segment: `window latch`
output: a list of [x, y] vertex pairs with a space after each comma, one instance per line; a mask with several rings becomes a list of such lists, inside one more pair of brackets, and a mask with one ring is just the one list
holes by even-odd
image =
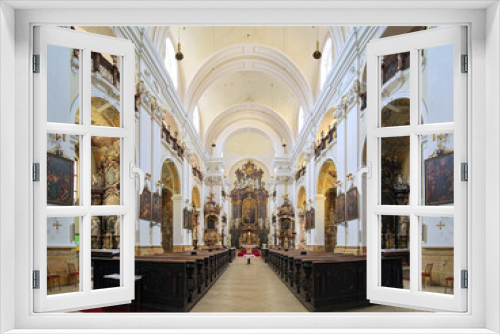
[[468, 287], [468, 271], [466, 270], [461, 270], [461, 288], [463, 289], [467, 289]]
[[33, 289], [40, 289], [40, 271], [38, 270], [34, 270], [32, 276], [32, 285]]
[[367, 178], [371, 178], [372, 174], [371, 173], [371, 162], [367, 162], [367, 166], [363, 167], [357, 171], [357, 181], [360, 186], [358, 188], [359, 194], [361, 195], [363, 190], [360, 182], [361, 178], [362, 175], [365, 174], [367, 175]]
[[468, 164], [466, 163], [461, 163], [461, 181], [468, 181]]
[[468, 55], [462, 54], [461, 57], [461, 73], [468, 73]]
[[40, 73], [40, 55], [38, 54], [34, 54], [33, 57], [33, 62], [32, 66], [33, 70], [33, 73]]
[[139, 177], [139, 194], [142, 194], [144, 189], [145, 183], [145, 173], [139, 168], [135, 166], [134, 162], [131, 161], [129, 164], [129, 175], [131, 179], [135, 179], [134, 178], [137, 173]]
[[34, 163], [33, 165], [32, 174], [33, 172], [32, 179], [35, 182], [39, 182], [40, 180], [40, 164], [38, 163]]

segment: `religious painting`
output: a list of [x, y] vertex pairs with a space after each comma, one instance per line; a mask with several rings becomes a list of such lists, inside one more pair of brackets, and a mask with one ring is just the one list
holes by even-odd
[[183, 228], [186, 229], [191, 230], [193, 229], [192, 216], [192, 211], [186, 208], [184, 208], [184, 217]]
[[140, 207], [139, 218], [145, 220], [152, 220], [152, 195], [149, 189], [145, 188], [140, 196]]
[[315, 227], [315, 212], [314, 208], [309, 209], [311, 210], [306, 211], [306, 228], [307, 230], [316, 228]]
[[338, 223], [343, 222], [346, 220], [345, 217], [345, 194], [340, 194], [339, 196], [338, 194], [336, 205], [336, 213], [337, 221]]
[[217, 225], [217, 223], [218, 217], [215, 215], [210, 215], [206, 216], [206, 228], [207, 230], [211, 230], [216, 229]]
[[74, 205], [74, 161], [66, 158], [49, 153], [47, 153], [47, 203], [52, 204], [56, 204], [66, 206], [70, 206]]
[[255, 225], [256, 223], [257, 212], [257, 207], [256, 202], [253, 198], [248, 198], [243, 201], [242, 210], [242, 224], [245, 225]]
[[454, 158], [453, 153], [427, 159], [425, 161], [425, 205], [438, 205], [454, 203]]
[[355, 187], [346, 192], [346, 211], [345, 213], [346, 217], [346, 221], [353, 220], [358, 218], [358, 198], [357, 193], [358, 195], [357, 188]]
[[153, 217], [153, 221], [157, 222], [161, 222], [162, 220], [162, 198], [160, 193], [154, 193], [153, 196], [153, 211], [152, 213]]

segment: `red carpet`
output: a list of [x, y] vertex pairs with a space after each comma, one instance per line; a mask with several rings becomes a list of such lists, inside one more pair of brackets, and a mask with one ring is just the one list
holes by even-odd
[[[259, 251], [255, 250], [250, 253], [256, 256], [256, 257], [260, 257], [261, 255]], [[242, 257], [245, 254], [247, 254], [246, 251], [241, 251], [238, 253], [238, 257]]]

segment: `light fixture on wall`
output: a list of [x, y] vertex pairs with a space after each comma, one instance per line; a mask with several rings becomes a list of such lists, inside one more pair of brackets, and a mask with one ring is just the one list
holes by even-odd
[[178, 48], [177, 52], [175, 56], [176, 60], [180, 61], [184, 59], [184, 56], [181, 50], [180, 33], [180, 28], [178, 28]]
[[314, 59], [318, 60], [321, 59], [322, 55], [321, 51], [319, 49], [318, 29], [317, 27], [312, 27], [316, 29], [316, 50], [314, 51], [312, 55]]
[[283, 137], [282, 142], [283, 149], [284, 148], [286, 148], [287, 144], [285, 139]]
[[216, 144], [214, 139], [213, 138], [211, 146], [214, 148], [216, 147]]

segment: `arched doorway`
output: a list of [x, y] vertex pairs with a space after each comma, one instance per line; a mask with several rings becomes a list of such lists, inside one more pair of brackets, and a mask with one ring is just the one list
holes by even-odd
[[305, 228], [306, 222], [305, 218], [305, 214], [307, 207], [307, 205], [306, 192], [304, 187], [301, 187], [298, 194], [297, 199], [297, 210], [299, 218], [299, 242], [300, 248], [304, 248], [302, 247], [305, 246], [306, 242], [305, 234], [306, 234]]
[[[324, 195], [324, 213], [323, 211], [324, 219], [325, 251], [330, 252], [334, 252], [337, 244], [337, 223], [336, 214], [337, 192], [337, 170], [334, 163], [330, 158], [323, 163], [318, 176], [318, 186], [317, 191], [318, 195]], [[317, 215], [321, 215], [321, 211], [318, 211]]]
[[171, 252], [173, 249], [173, 219], [174, 215], [173, 196], [180, 195], [180, 178], [175, 164], [171, 160], [167, 160], [163, 163], [162, 170], [162, 222], [161, 226], [162, 240], [162, 247], [164, 252]]

